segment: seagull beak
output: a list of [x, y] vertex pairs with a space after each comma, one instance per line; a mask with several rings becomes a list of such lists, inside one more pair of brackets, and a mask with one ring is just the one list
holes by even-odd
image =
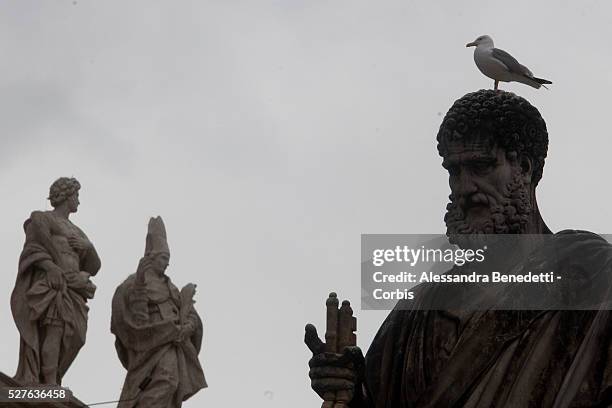
[[468, 47], [477, 46], [476, 42], [471, 42], [467, 44], [466, 43], [466, 47]]

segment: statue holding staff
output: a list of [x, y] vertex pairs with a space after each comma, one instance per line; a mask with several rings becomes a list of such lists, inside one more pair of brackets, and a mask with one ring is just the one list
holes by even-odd
[[152, 408], [180, 408], [183, 402], [207, 385], [198, 357], [202, 340], [202, 321], [193, 306], [194, 284], [187, 284], [180, 292], [165, 273], [169, 263], [170, 256], [164, 223], [160, 216], [150, 220], [147, 233], [145, 254], [141, 259], [136, 273], [129, 276], [117, 289], [113, 297], [111, 331], [116, 337], [116, 351], [122, 364], [128, 371], [121, 394], [119, 408], [145, 407]]
[[[449, 241], [463, 249], [487, 247], [488, 270], [509, 273], [536, 270], [553, 271], [559, 275], [575, 305], [588, 305], [583, 308], [556, 307], [507, 309], [503, 301], [524, 299], [530, 293], [547, 293], [534, 286], [508, 286], [494, 298], [477, 285], [457, 287], [454, 291], [439, 285], [423, 285], [415, 287], [415, 301], [401, 300], [380, 327], [364, 358], [357, 349], [352, 353], [327, 353], [312, 324], [306, 327], [306, 343], [313, 353], [309, 373], [314, 391], [324, 398], [327, 392], [345, 392], [352, 396], [347, 405], [352, 408], [497, 407], [544, 407], [555, 408], [612, 406], [612, 315], [609, 304], [612, 287], [612, 245], [599, 235], [587, 231], [569, 230], [553, 233], [544, 222], [536, 197], [536, 188], [542, 177], [548, 149], [548, 131], [540, 112], [525, 99], [510, 92], [482, 90], [465, 95], [454, 103], [444, 118], [437, 135], [437, 147], [448, 176], [450, 193], [445, 220]], [[447, 293], [470, 293], [458, 307], [441, 308], [427, 307]], [[503, 236], [510, 236], [517, 245], [510, 248], [501, 245]], [[446, 273], [459, 273], [461, 266], [454, 265]]]

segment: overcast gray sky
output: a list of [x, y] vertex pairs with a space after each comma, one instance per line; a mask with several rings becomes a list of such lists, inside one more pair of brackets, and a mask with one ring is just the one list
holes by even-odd
[[50, 1], [6, 0], [0, 4], [0, 185], [3, 191], [0, 236], [2, 283], [0, 291], [0, 370], [12, 376], [16, 368], [19, 337], [10, 312], [9, 301], [23, 239], [22, 224], [32, 210], [50, 208], [46, 199], [50, 183], [59, 176], [76, 176], [82, 183], [80, 211], [72, 219], [91, 237], [103, 261], [95, 299], [91, 301], [87, 342], [63, 381], [86, 403], [118, 398], [125, 373], [115, 353], [110, 327], [110, 301], [116, 286], [135, 270], [143, 250], [148, 216], [163, 215], [173, 256], [168, 273], [179, 287], [190, 281], [198, 284], [197, 307], [206, 323], [202, 361], [210, 386], [188, 401], [184, 407], [318, 407], [321, 401], [309, 388], [306, 364], [310, 356], [302, 340], [306, 321], [324, 327], [324, 301], [330, 289], [353, 301], [358, 319], [358, 342], [365, 352], [386, 313], [359, 311], [360, 233], [443, 233], [443, 216], [449, 189], [434, 142], [441, 119], [454, 100], [468, 92], [491, 87], [493, 82], [479, 73], [465, 44], [486, 33], [539, 76], [554, 81], [549, 92], [517, 84], [500, 85], [529, 99], [547, 120], [550, 137], [549, 156], [538, 192], [542, 215], [553, 230], [575, 228], [612, 233], [607, 161], [612, 147], [609, 112], [612, 92], [612, 3], [603, 1], [524, 1], [502, 2], [360, 1], [124, 1], [60, 0]]

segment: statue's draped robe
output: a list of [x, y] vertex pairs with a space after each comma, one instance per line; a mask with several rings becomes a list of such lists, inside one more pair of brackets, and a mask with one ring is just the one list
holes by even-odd
[[[538, 311], [514, 310], [481, 310], [472, 312], [455, 310], [415, 310], [404, 303], [397, 306], [385, 320], [366, 355], [365, 398], [355, 398], [350, 407], [400, 408], [419, 407], [531, 407], [546, 408], [608, 406], [612, 392], [612, 318], [608, 310], [560, 310]], [[518, 262], [526, 270], [551, 270], [573, 278], [574, 292], [589, 297], [594, 291], [601, 295], [609, 292], [612, 273], [612, 247], [600, 237], [589, 232], [565, 231], [554, 235], [551, 245], [538, 249], [532, 258]], [[436, 290], [432, 287], [424, 291], [415, 302], [425, 302]]]
[[[83, 271], [94, 277], [100, 268], [100, 260], [92, 245], [84, 251], [76, 251], [70, 247], [67, 240], [68, 236], [75, 234], [88, 241], [87, 237], [77, 226], [50, 211], [46, 212], [35, 211], [24, 224], [26, 239], [19, 261], [18, 272], [14, 289], [11, 296], [11, 307], [14, 319], [20, 334], [20, 348], [18, 368], [14, 378], [22, 384], [42, 383], [41, 373], [42, 365], [40, 347], [42, 325], [51, 324], [63, 327], [63, 335], [61, 340], [58, 371], [58, 384], [85, 342], [88, 310], [86, 299], [92, 297], [96, 287], [79, 273]], [[64, 289], [59, 291], [50, 287], [46, 273], [37, 264], [43, 261], [52, 261], [62, 269], [66, 285]]]
[[183, 401], [207, 386], [202, 368], [199, 362], [198, 355], [201, 346], [203, 329], [201, 320], [194, 308], [188, 313], [188, 320], [195, 326], [195, 332], [189, 337], [178, 343], [179, 322], [178, 317], [181, 313], [181, 295], [174, 284], [166, 277], [161, 285], [147, 283], [146, 292], [147, 306], [151, 312], [146, 322], [141, 322], [135, 314], [130, 300], [135, 286], [135, 273], [117, 288], [112, 301], [112, 312], [111, 331], [116, 337], [115, 347], [123, 365], [128, 371], [120, 398], [119, 408], [129, 408], [137, 406], [158, 407], [180, 407]]

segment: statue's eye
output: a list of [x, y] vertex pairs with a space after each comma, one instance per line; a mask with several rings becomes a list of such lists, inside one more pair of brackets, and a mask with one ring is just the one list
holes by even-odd
[[493, 167], [493, 163], [484, 161], [480, 162], [476, 162], [470, 165], [470, 167], [473, 172], [477, 174], [481, 174], [489, 172], [492, 168]]

